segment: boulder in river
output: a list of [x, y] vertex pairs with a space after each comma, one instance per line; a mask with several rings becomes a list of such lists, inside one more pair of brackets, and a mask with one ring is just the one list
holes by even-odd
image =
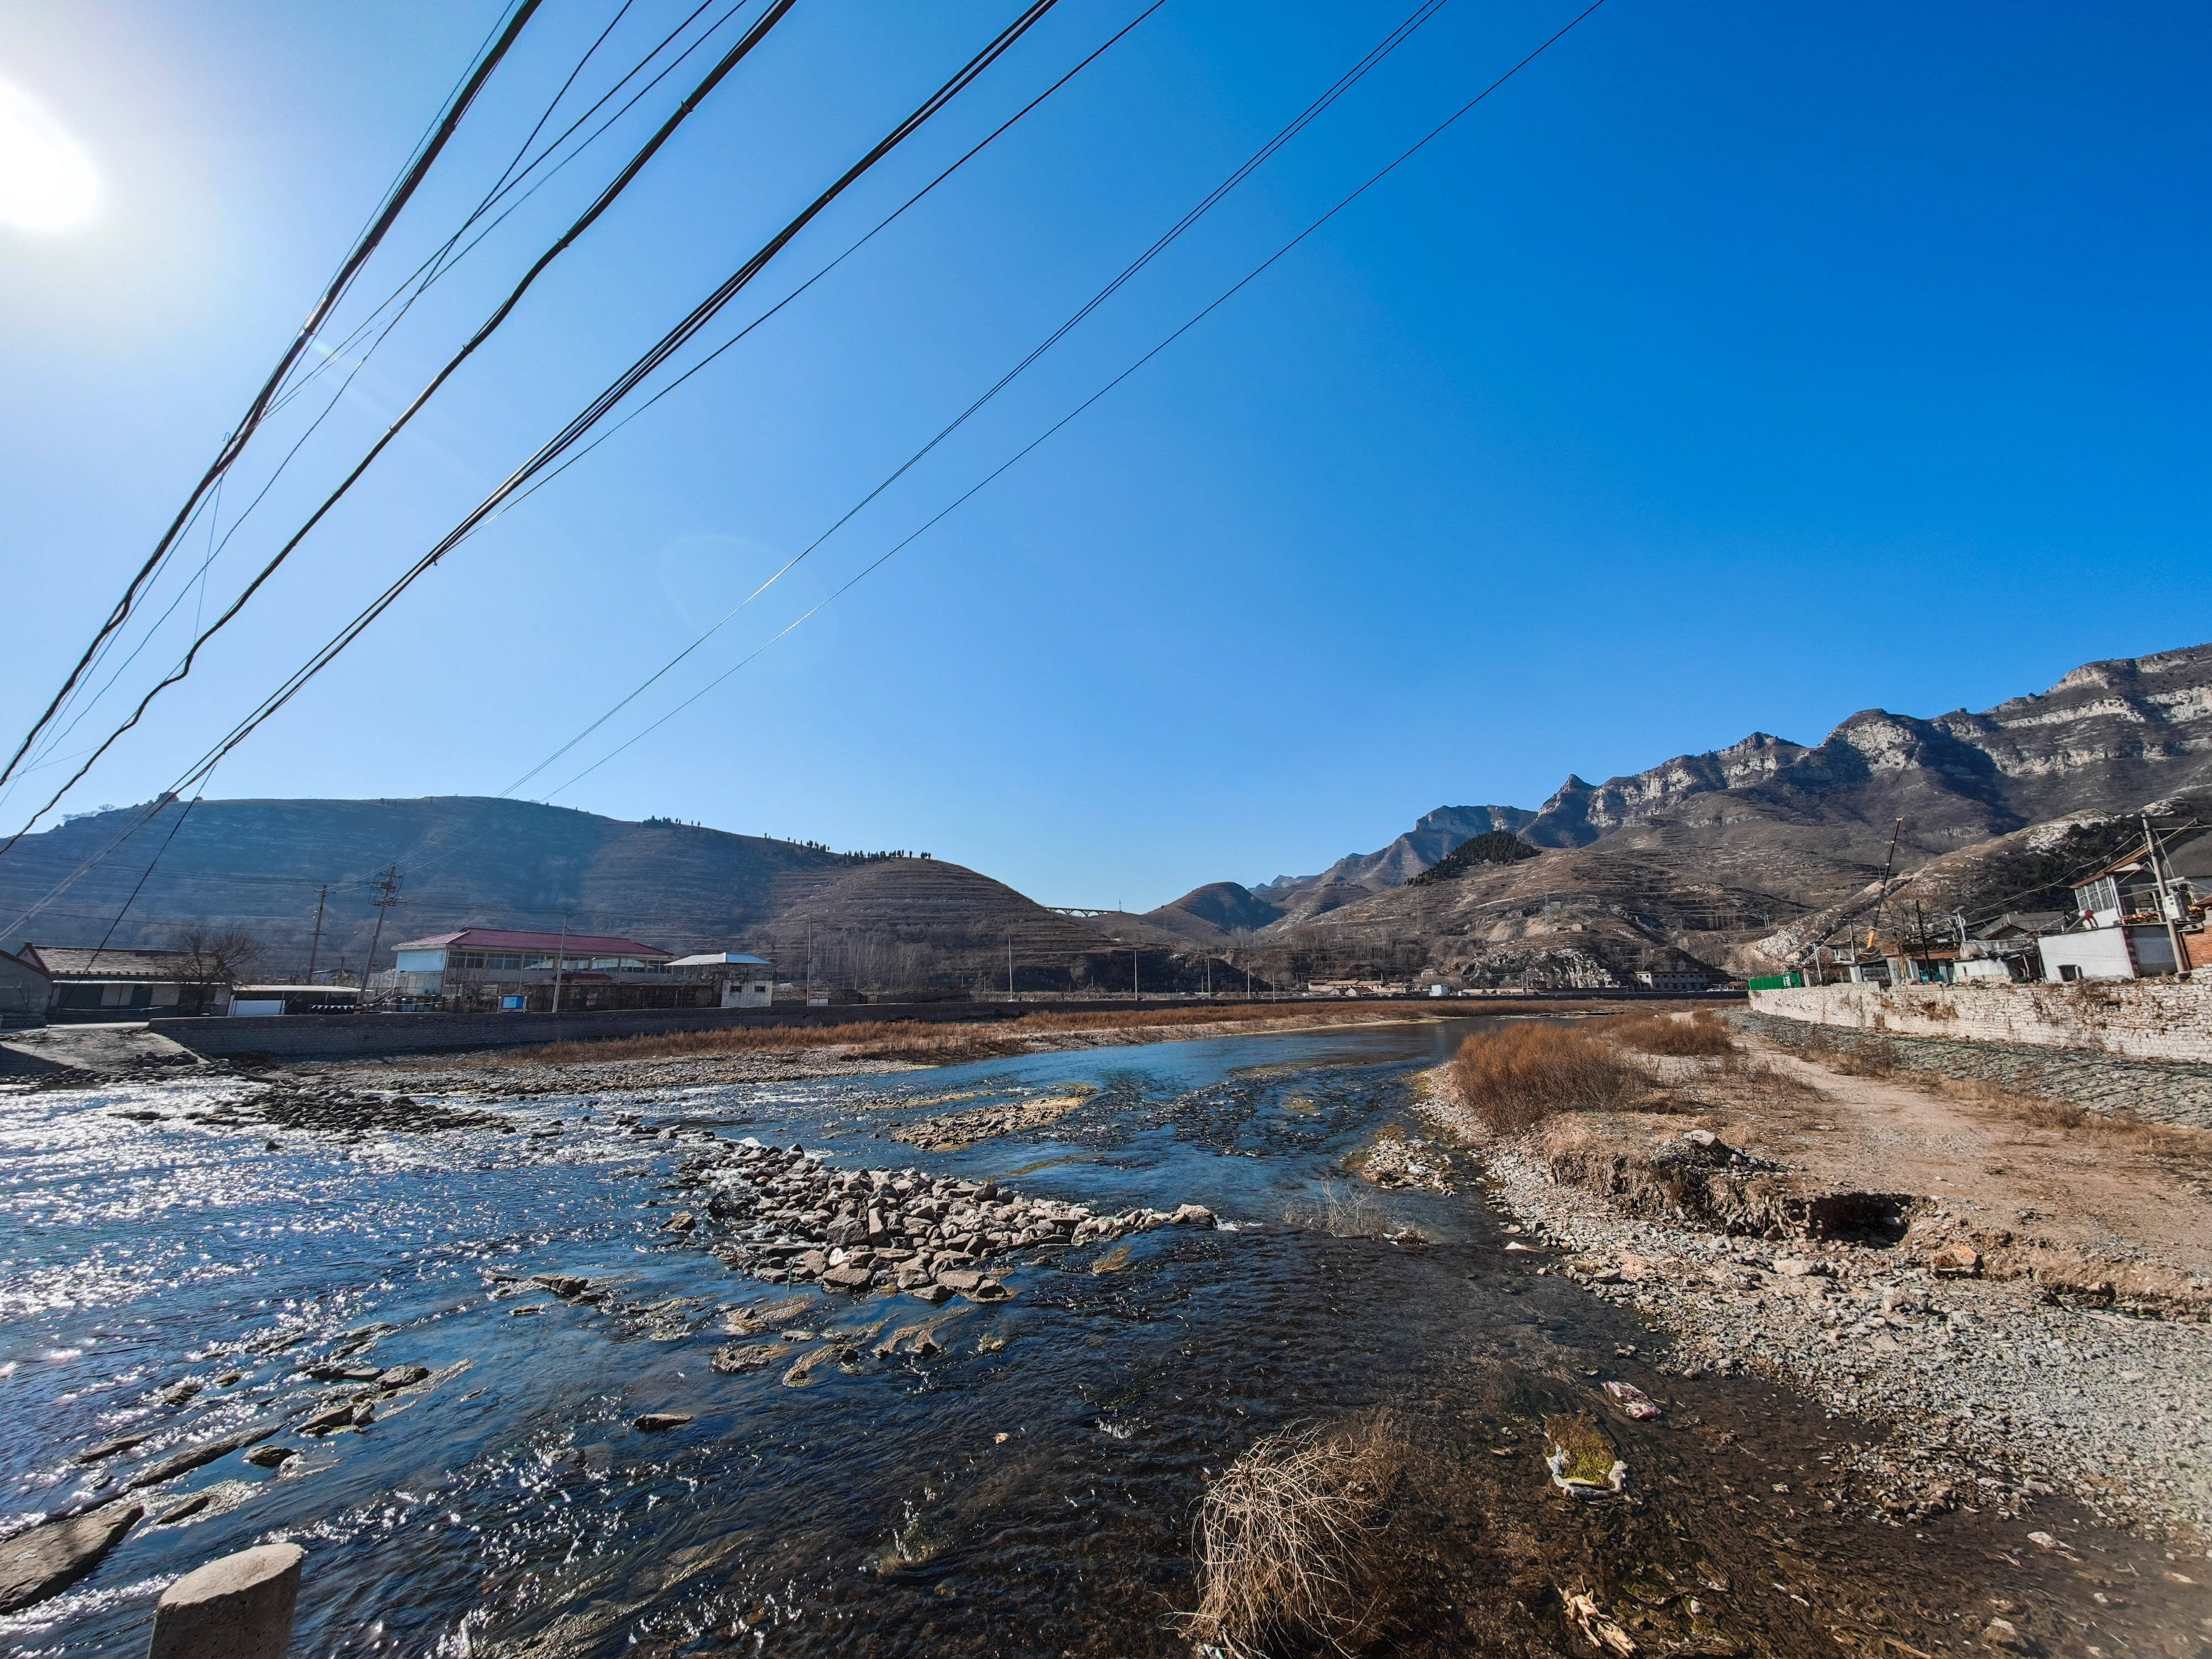
[[82, 1449], [73, 1455], [72, 1461], [82, 1464], [98, 1462], [131, 1449], [152, 1437], [148, 1433], [119, 1437]]
[[133, 1490], [155, 1484], [212, 1462], [235, 1450], [253, 1445], [276, 1432], [272, 1425], [255, 1430], [246, 1430], [185, 1448], [139, 1470], [126, 1484], [126, 1490]]
[[693, 1414], [686, 1413], [663, 1412], [645, 1413], [635, 1420], [634, 1427], [647, 1432], [666, 1431], [686, 1426], [695, 1420]]
[[0, 1549], [0, 1614], [9, 1613], [55, 1595], [90, 1572], [145, 1511], [137, 1502], [114, 1504], [65, 1520], [46, 1523], [7, 1540]]

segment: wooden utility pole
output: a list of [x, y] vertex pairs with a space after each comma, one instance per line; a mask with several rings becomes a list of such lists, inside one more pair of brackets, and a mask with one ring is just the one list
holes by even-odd
[[307, 973], [307, 982], [313, 985], [319, 956], [319, 939], [323, 926], [328, 888], [325, 884], [319, 888], [318, 908], [311, 945], [310, 957]]
[[1140, 986], [1139, 980], [1140, 949], [1133, 948], [1133, 1002], [1140, 1001]]
[[556, 956], [555, 978], [551, 1000], [551, 1012], [556, 1013], [560, 1011], [565, 958], [565, 944], [570, 912], [563, 911], [559, 945]]
[[2167, 932], [2175, 962], [2174, 972], [2179, 978], [2190, 978], [2190, 963], [2183, 945], [2179, 928], [2173, 914], [2174, 907], [2161, 862], [2161, 850], [2147, 814], [2140, 817], [2146, 836], [2146, 852], [2160, 901], [2160, 916]]
[[362, 969], [359, 989], [360, 1007], [365, 1012], [368, 999], [368, 983], [374, 971], [374, 962], [388, 908], [400, 902], [397, 896], [401, 878], [394, 861], [372, 884], [379, 896], [372, 902], [379, 912], [369, 952]]
[[1007, 938], [1008, 995], [1010, 1001], [1015, 994], [1015, 976], [1012, 939], [1010, 930]]

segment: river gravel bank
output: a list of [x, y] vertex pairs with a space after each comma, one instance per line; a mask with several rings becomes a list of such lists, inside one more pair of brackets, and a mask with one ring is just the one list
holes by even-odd
[[2001, 1282], [1944, 1273], [1932, 1233], [1910, 1246], [1733, 1237], [1692, 1224], [1619, 1214], [1598, 1192], [1556, 1181], [1549, 1158], [1532, 1137], [1492, 1138], [1457, 1101], [1446, 1068], [1431, 1074], [1427, 1115], [1475, 1152], [1484, 1166], [1491, 1203], [1558, 1261], [1547, 1269], [1644, 1316], [1670, 1346], [1662, 1369], [1684, 1376], [1753, 1372], [1798, 1389], [1829, 1409], [1893, 1422], [1898, 1441], [1856, 1454], [1887, 1518], [1906, 1524], [1957, 1508], [2031, 1521], [2036, 1499], [2063, 1492], [2098, 1517], [2170, 1540], [2183, 1577], [2205, 1582], [2201, 1560], [2212, 1521], [2212, 1325], [2060, 1304], [2031, 1279]]

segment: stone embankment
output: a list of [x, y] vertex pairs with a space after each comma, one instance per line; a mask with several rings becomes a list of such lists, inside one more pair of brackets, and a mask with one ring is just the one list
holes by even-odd
[[[1715, 1214], [1704, 1215], [1692, 1191], [1674, 1213], [1624, 1214], [1603, 1192], [1562, 1179], [1536, 1139], [1491, 1137], [1452, 1098], [1440, 1073], [1431, 1115], [1476, 1148], [1516, 1247], [1560, 1253], [1553, 1270], [1644, 1316], [1672, 1342], [1664, 1370], [1759, 1373], [1799, 1389], [1834, 1411], [1894, 1423], [1898, 1441], [1853, 1453], [1889, 1518], [1905, 1522], [1959, 1507], [2017, 1516], [2036, 1499], [2063, 1491], [2100, 1517], [2185, 1540], [2212, 1531], [2212, 1325], [2063, 1305], [2033, 1280], [1983, 1280], [1981, 1258], [1940, 1205], [1917, 1206], [1900, 1237], [1825, 1237], [1810, 1204], [1756, 1206], [1732, 1218], [1727, 1194], [1755, 1190], [1775, 1174], [1702, 1131], [1679, 1139], [1721, 1199]], [[1670, 1163], [1663, 1145], [1650, 1158], [1662, 1170]]]
[[[848, 1294], [892, 1289], [935, 1304], [957, 1295], [982, 1303], [1010, 1295], [997, 1265], [1019, 1250], [1102, 1243], [1164, 1225], [1212, 1226], [1212, 1212], [1191, 1203], [1170, 1212], [1141, 1208], [1114, 1215], [1094, 1214], [1087, 1206], [1019, 1196], [994, 1182], [934, 1178], [916, 1169], [840, 1170], [799, 1146], [777, 1149], [748, 1139], [692, 1158], [679, 1166], [678, 1188], [695, 1191], [708, 1221], [727, 1231], [712, 1251], [727, 1264], [771, 1284], [811, 1284]], [[670, 1218], [669, 1227], [687, 1236], [701, 1230], [700, 1215], [687, 1208]]]
[[1977, 981], [1885, 988], [1865, 983], [1753, 991], [1749, 1000], [1753, 1012], [1845, 1030], [2107, 1054], [2130, 1060], [2212, 1065], [2212, 981], [2167, 980], [2083, 981], [2063, 984]]

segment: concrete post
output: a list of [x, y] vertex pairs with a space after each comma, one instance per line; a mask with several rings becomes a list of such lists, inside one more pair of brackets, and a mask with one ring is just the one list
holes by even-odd
[[159, 1599], [149, 1659], [283, 1659], [289, 1641], [304, 1552], [294, 1544], [262, 1546], [217, 1559], [179, 1579]]

